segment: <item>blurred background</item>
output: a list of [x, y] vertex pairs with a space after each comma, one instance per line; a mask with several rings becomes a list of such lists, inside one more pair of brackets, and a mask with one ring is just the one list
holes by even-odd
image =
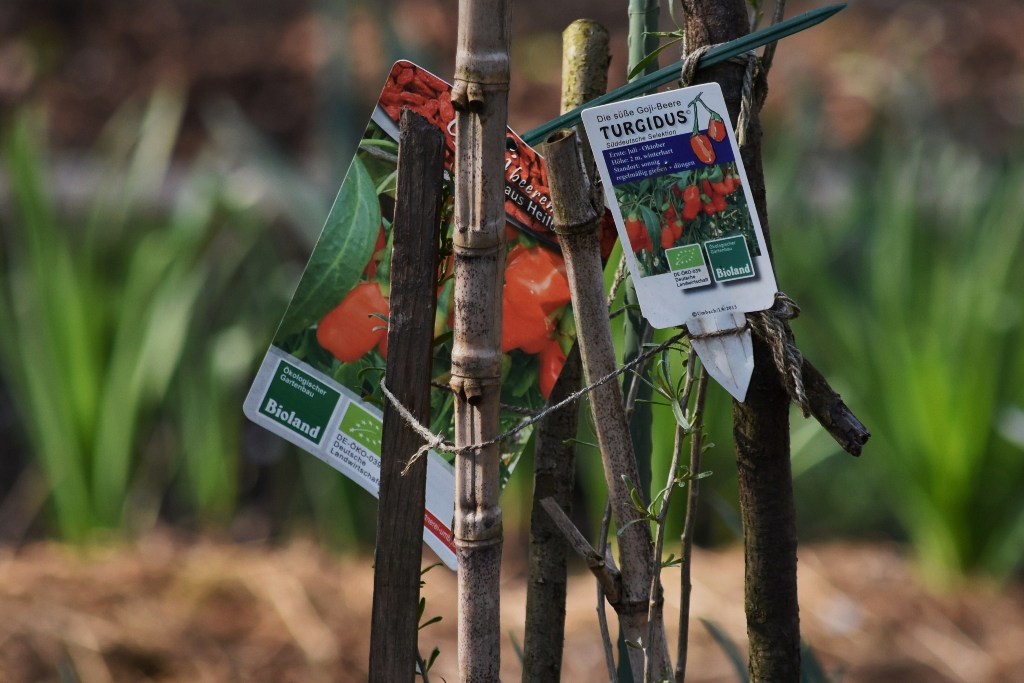
[[[172, 535], [177, 543], [229, 542], [273, 548], [306, 538], [328, 557], [370, 557], [375, 501], [322, 463], [244, 421], [240, 404], [304, 265], [393, 60], [406, 57], [450, 81], [454, 62], [457, 4], [454, 0], [202, 2], [198, 0], [7, 0], [0, 9], [0, 539], [13, 559], [37, 541], [62, 541], [79, 548]], [[1024, 4], [997, 0], [976, 2], [855, 0], [835, 18], [779, 44], [763, 119], [770, 223], [779, 283], [803, 308], [794, 328], [798, 343], [873, 433], [862, 457], [850, 458], [813, 422], [793, 413], [793, 461], [801, 542], [878, 546], [909, 562], [908, 576], [942, 596], [982, 582], [1024, 614], [1020, 589], [1024, 534], [1024, 235]], [[612, 33], [611, 87], [626, 80], [626, 4], [514, 2], [510, 125], [521, 133], [557, 115], [562, 28], [578, 17], [596, 18]], [[704, 549], [733, 548], [739, 540], [728, 397], [715, 386], [709, 403], [712, 440], [697, 540]], [[525, 549], [531, 486], [524, 461], [503, 497], [509, 557]], [[579, 459], [580, 519], [595, 525], [604, 502], [596, 456], [582, 450]], [[664, 476], [671, 445], [672, 417], [655, 411], [655, 481]], [[940, 667], [930, 680], [1011, 680], [994, 677], [959, 678]], [[817, 5], [787, 2], [788, 17]], [[0, 642], [0, 663], [16, 656]], [[672, 31], [672, 16], [662, 8], [661, 24]]]

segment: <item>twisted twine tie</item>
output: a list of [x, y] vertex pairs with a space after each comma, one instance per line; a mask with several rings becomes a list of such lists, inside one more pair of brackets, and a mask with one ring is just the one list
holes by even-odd
[[805, 418], [810, 415], [810, 404], [804, 388], [802, 367], [803, 357], [797, 346], [788, 322], [799, 315], [800, 309], [790, 296], [778, 291], [773, 307], [769, 309], [748, 314], [747, 319], [752, 330], [767, 343], [771, 351], [773, 362], [791, 399], [801, 410]]
[[406, 474], [415, 463], [431, 450], [459, 455], [471, 452], [500, 442], [512, 437], [541, 420], [549, 414], [579, 400], [595, 389], [631, 370], [652, 356], [669, 348], [685, 336], [687, 332], [680, 332], [668, 340], [644, 352], [631, 361], [568, 396], [556, 403], [548, 406], [520, 423], [511, 429], [485, 441], [459, 447], [442, 435], [433, 433], [417, 419], [385, 385], [385, 378], [381, 379], [380, 386], [385, 398], [396, 410], [402, 418], [424, 441], [403, 468], [402, 475]]

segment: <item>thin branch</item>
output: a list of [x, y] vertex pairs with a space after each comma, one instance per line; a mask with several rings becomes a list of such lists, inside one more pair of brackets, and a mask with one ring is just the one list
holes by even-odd
[[[693, 539], [699, 492], [699, 478], [695, 477], [690, 482], [683, 531], [681, 539], [681, 601], [679, 617], [679, 633], [676, 669], [676, 683], [684, 683], [688, 650], [688, 631], [692, 585], [691, 580], [691, 567]], [[708, 376], [705, 370], [701, 368], [693, 419], [690, 458], [690, 473], [699, 473], [702, 466], [701, 462], [704, 443], [703, 433], [704, 411], [708, 381]]]
[[[663, 592], [660, 580], [661, 562], [667, 516], [673, 493], [679, 484], [678, 471], [682, 447], [687, 431], [682, 424], [676, 423], [673, 454], [661, 503], [656, 519], [656, 527], [654, 556], [656, 568], [651, 580], [648, 610], [648, 643], [653, 637], [652, 625], [660, 621], [663, 599]], [[685, 412], [689, 401], [695, 379], [693, 369], [696, 364], [696, 352], [691, 348], [688, 359], [685, 385], [683, 393], [677, 400]], [[652, 683], [654, 674], [652, 657], [645, 658], [644, 683]]]
[[[608, 624], [604, 589], [600, 581], [596, 582], [597, 590], [597, 609], [599, 625], [609, 678], [609, 683], [617, 683], [618, 678], [613, 649], [612, 641]], [[604, 510], [599, 538], [599, 552], [613, 562], [607, 541], [611, 522], [611, 507], [610, 500], [607, 500]]]
[[823, 375], [804, 357], [802, 368], [804, 387], [812, 415], [843, 449], [855, 457], [860, 455], [863, 447], [870, 437], [870, 433], [865, 426], [853, 413]]
[[613, 564], [609, 564], [605, 556], [597, 550], [593, 548], [576, 526], [572, 522], [554, 498], [549, 497], [541, 500], [541, 504], [565, 538], [570, 547], [587, 563], [588, 567], [597, 579], [611, 603], [615, 604], [621, 598], [621, 574]]

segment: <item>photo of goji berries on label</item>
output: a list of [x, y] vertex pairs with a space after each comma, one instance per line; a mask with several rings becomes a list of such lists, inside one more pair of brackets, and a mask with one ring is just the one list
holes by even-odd
[[701, 244], [709, 240], [735, 235], [745, 237], [751, 256], [760, 253], [747, 205], [741, 190], [742, 183], [734, 161], [698, 169], [656, 176], [614, 186], [614, 193], [623, 213], [625, 229], [642, 277], [674, 271], [667, 252], [675, 247], [691, 244]]
[[[451, 366], [453, 289], [451, 238], [453, 227], [453, 177], [455, 113], [450, 101], [450, 85], [409, 61], [394, 64], [315, 248], [274, 339], [272, 350], [277, 356], [311, 369], [316, 380], [337, 383], [370, 404], [382, 405], [379, 383], [386, 365], [392, 242], [398, 155], [398, 122], [403, 108], [410, 108], [444, 131], [448, 152], [441, 204], [443, 241], [438, 267], [433, 376], [437, 387], [446, 385]], [[508, 131], [506, 156], [507, 262], [503, 292], [503, 351], [502, 403], [537, 411], [549, 395], [576, 335], [564, 262], [550, 227], [550, 202], [543, 159], [514, 133]], [[432, 393], [432, 428], [440, 432], [451, 428], [454, 407], [451, 392], [436, 388]], [[504, 442], [506, 475], [526, 440], [526, 433], [520, 442]], [[522, 417], [511, 412], [503, 416], [503, 428], [510, 428]], [[607, 226], [614, 240], [614, 224]]]

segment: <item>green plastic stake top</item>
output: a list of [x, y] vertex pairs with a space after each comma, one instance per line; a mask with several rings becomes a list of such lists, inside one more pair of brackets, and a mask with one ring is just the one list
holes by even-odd
[[[815, 9], [712, 48], [699, 61], [698, 68], [705, 68], [725, 61], [733, 57], [819, 24], [846, 7], [844, 3]], [[637, 96], [678, 79], [683, 62], [679, 61], [628, 83], [529, 131], [523, 135], [523, 140], [532, 146], [544, 141], [551, 133], [559, 129], [577, 125], [580, 121], [580, 114], [584, 109]]]

